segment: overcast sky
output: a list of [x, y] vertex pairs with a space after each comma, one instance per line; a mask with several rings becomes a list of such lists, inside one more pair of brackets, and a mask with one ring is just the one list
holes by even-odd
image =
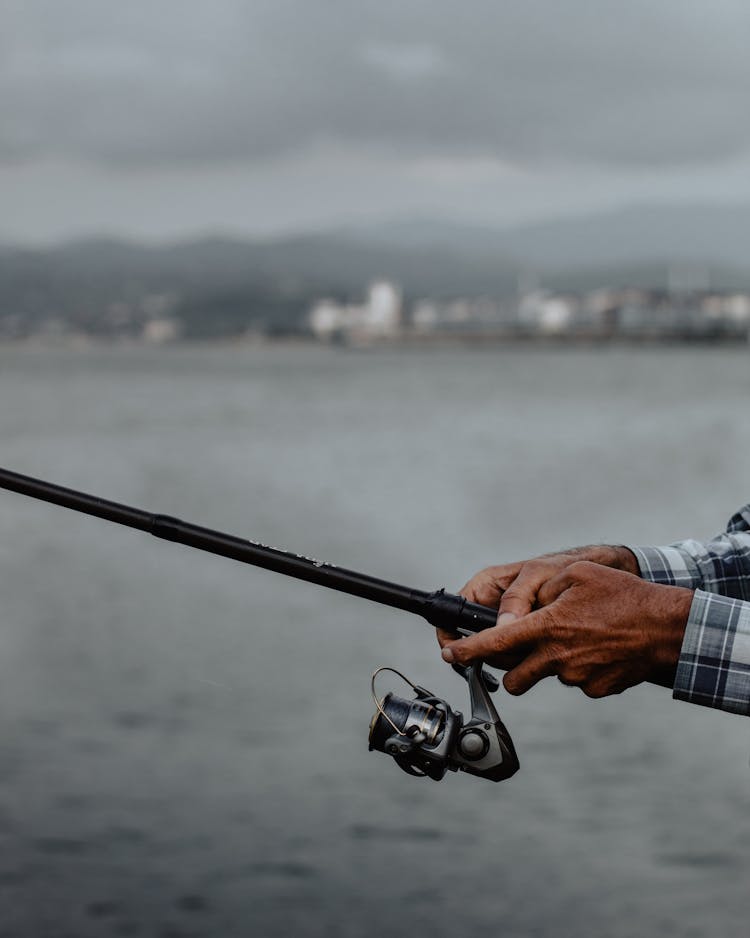
[[385, 0], [148, 0], [0, 0], [0, 240], [41, 241], [101, 232], [164, 238], [211, 230], [263, 234], [314, 228], [349, 220], [424, 215], [501, 224], [595, 210], [633, 201], [750, 200], [750, 4], [745, 0]]

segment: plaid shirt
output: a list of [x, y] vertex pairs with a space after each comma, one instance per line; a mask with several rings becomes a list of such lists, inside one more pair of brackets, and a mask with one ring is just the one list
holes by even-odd
[[657, 583], [681, 586], [695, 590], [677, 670], [673, 694], [675, 698], [750, 716], [750, 504], [731, 518], [725, 533], [706, 543], [688, 540], [665, 547], [631, 548], [637, 557], [642, 577]]

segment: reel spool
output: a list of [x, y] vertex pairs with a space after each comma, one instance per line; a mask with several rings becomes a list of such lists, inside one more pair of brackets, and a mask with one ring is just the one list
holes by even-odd
[[[412, 682], [396, 669], [386, 667], [378, 668], [372, 676], [371, 689], [376, 708], [369, 728], [369, 749], [389, 754], [401, 769], [411, 775], [440, 781], [448, 771], [461, 771], [494, 781], [500, 781], [514, 774], [519, 766], [513, 743], [490, 698], [482, 675], [481, 662], [466, 669], [472, 710], [470, 719], [464, 724], [462, 714], [452, 710], [448, 703], [424, 688]], [[391, 693], [379, 700], [375, 688], [376, 677], [385, 670], [394, 673], [414, 690], [415, 698], [406, 699]]]

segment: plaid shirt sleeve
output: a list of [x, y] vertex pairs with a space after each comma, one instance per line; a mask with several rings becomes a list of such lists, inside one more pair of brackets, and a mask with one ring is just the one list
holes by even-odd
[[725, 533], [706, 543], [688, 540], [665, 547], [632, 547], [643, 577], [657, 583], [681, 586], [695, 590], [677, 670], [673, 694], [675, 698], [750, 716], [750, 504], [732, 517]]

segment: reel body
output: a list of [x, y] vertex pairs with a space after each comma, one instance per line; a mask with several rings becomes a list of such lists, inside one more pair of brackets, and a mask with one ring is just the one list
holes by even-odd
[[[393, 668], [380, 668], [372, 678], [373, 695], [377, 708], [370, 725], [369, 749], [389, 754], [406, 773], [419, 777], [428, 777], [439, 782], [448, 771], [461, 771], [494, 781], [501, 781], [513, 775], [519, 767], [514, 745], [491, 700], [485, 684], [480, 662], [468, 667], [466, 677], [469, 687], [472, 717], [464, 724], [461, 712], [452, 710], [448, 703], [410, 681]], [[376, 676], [383, 670], [393, 671], [412, 687], [416, 697], [407, 700], [389, 692], [382, 700], [378, 700], [374, 687]]]

